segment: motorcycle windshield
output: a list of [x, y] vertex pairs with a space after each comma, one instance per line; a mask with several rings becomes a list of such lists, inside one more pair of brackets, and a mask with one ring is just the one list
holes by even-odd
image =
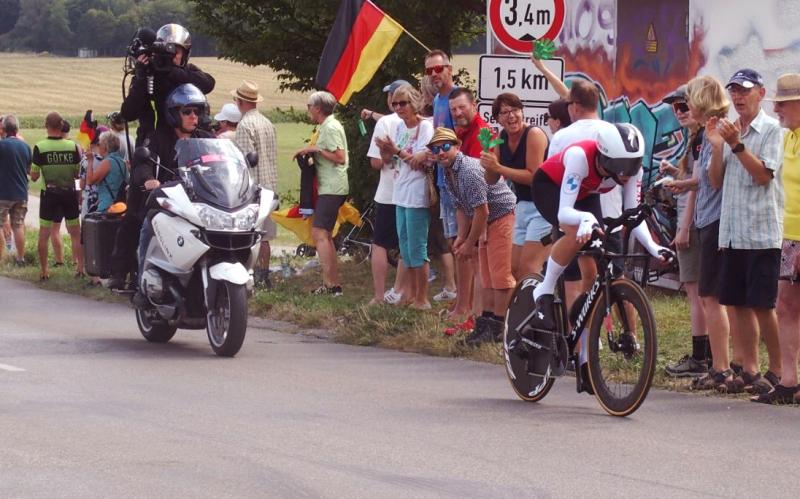
[[224, 209], [235, 209], [249, 202], [253, 195], [253, 186], [245, 160], [240, 150], [232, 141], [225, 139], [192, 139], [179, 140], [176, 145], [177, 166], [181, 169], [182, 177], [200, 199]]

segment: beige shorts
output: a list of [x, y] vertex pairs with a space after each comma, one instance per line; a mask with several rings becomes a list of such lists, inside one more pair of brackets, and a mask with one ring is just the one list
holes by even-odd
[[262, 241], [270, 241], [275, 239], [277, 234], [277, 225], [271, 217], [267, 217], [261, 227], [262, 235]]
[[689, 236], [689, 247], [685, 249], [677, 249], [677, 255], [679, 266], [679, 279], [681, 283], [689, 283], [698, 281], [700, 272], [700, 244], [697, 229], [692, 225]]
[[10, 215], [10, 225], [13, 227], [19, 227], [24, 225], [25, 218], [27, 211], [27, 201], [16, 201], [0, 200], [0, 225], [5, 222], [6, 215]]

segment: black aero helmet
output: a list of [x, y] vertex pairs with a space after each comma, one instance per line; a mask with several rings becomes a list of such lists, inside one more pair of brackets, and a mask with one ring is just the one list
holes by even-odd
[[644, 154], [644, 140], [639, 130], [631, 124], [614, 124], [610, 126], [605, 126], [599, 131], [597, 141], [598, 156], [597, 163], [617, 180], [619, 176], [633, 177], [640, 171]]
[[180, 115], [181, 109], [185, 107], [196, 107], [200, 121], [203, 122], [208, 116], [209, 112], [209, 108], [206, 97], [197, 87], [191, 84], [182, 84], [176, 88], [168, 95], [166, 103], [166, 118], [168, 125], [172, 128], [177, 128], [181, 126], [182, 122]]

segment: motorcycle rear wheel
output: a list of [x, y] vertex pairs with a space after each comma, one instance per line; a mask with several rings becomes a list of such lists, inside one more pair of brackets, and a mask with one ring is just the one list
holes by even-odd
[[148, 342], [159, 343], [167, 343], [174, 335], [178, 328], [164, 323], [152, 323], [150, 316], [156, 312], [151, 309], [136, 308], [135, 311], [137, 324], [141, 334]]
[[210, 312], [207, 324], [207, 331], [210, 345], [218, 356], [233, 357], [238, 353], [244, 341], [247, 327], [247, 291], [245, 285], [239, 285], [221, 280], [218, 284], [215, 302], [213, 308]]

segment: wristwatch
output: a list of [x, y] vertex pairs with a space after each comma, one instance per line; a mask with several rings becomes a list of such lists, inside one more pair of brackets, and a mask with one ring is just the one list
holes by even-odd
[[737, 154], [742, 152], [745, 150], [745, 146], [744, 144], [740, 142], [731, 149], [733, 153]]

